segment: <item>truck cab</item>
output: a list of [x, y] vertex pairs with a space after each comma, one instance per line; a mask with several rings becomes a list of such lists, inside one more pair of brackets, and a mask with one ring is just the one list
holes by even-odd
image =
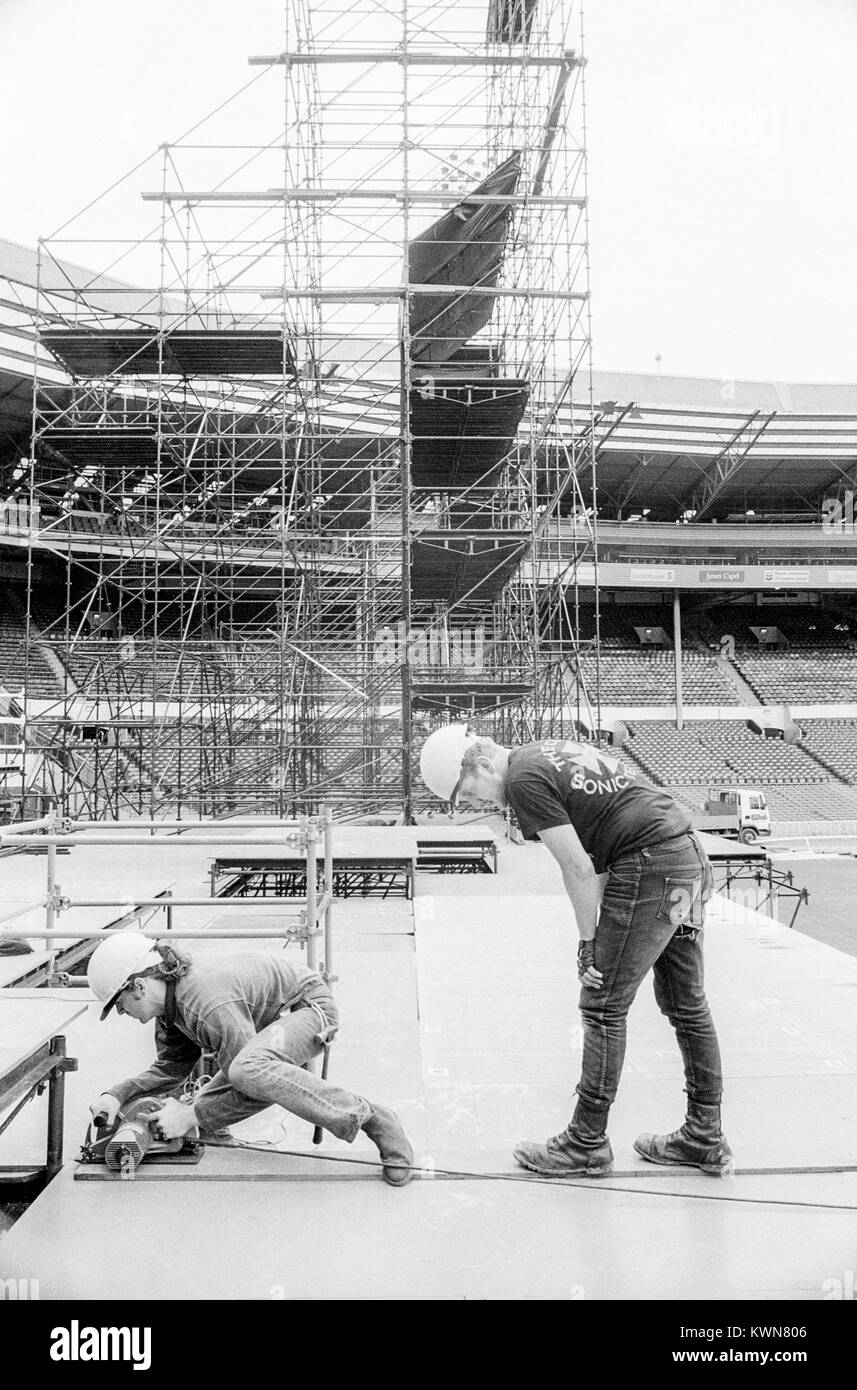
[[703, 811], [693, 818], [697, 828], [710, 832], [734, 835], [743, 843], [752, 843], [761, 835], [769, 835], [771, 830], [770, 814], [764, 793], [760, 788], [746, 787], [710, 787]]

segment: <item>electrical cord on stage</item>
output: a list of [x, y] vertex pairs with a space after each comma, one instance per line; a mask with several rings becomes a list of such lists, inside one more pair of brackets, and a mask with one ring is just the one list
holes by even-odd
[[[427, 1170], [416, 1164], [410, 1166], [415, 1174], [429, 1174], [427, 1181], [437, 1177], [478, 1181], [523, 1183], [532, 1185], [570, 1187], [617, 1192], [640, 1193], [640, 1188], [617, 1186], [605, 1179], [550, 1178], [522, 1173], [490, 1173], [434, 1168]], [[707, 1192], [691, 1193], [668, 1191], [650, 1191], [644, 1195], [708, 1201], [724, 1201], [742, 1204], [784, 1206], [817, 1210], [856, 1211], [857, 1204], [821, 1203], [768, 1198], [739, 1197], [723, 1193]], [[315, 1152], [284, 1150], [270, 1145], [245, 1143], [241, 1141], [225, 1142], [202, 1140], [207, 1147], [243, 1150], [374, 1168], [382, 1167], [380, 1159], [362, 1159]], [[793, 1167], [738, 1170], [738, 1176], [787, 1176], [820, 1175], [832, 1173], [857, 1173], [857, 1165], [836, 1165], [829, 1167], [814, 1166], [805, 1168]], [[661, 1178], [659, 1173], [642, 1170], [622, 1175], [628, 1179]]]
[[[756, 1206], [765, 1205], [818, 1210], [857, 1211], [857, 1204], [814, 1202], [785, 1199], [737, 1196], [722, 1192], [682, 1192], [645, 1189], [638, 1186], [620, 1186], [608, 1179], [554, 1178], [527, 1173], [491, 1173], [433, 1167], [428, 1169], [413, 1163], [411, 1170], [429, 1182], [437, 1177], [444, 1179], [512, 1183], [647, 1195], [653, 1197], [726, 1202]], [[239, 1150], [376, 1169], [383, 1166], [380, 1159], [360, 1158], [300, 1150], [280, 1149], [273, 1143], [252, 1143], [234, 1139], [226, 1141], [206, 1137], [201, 1141], [204, 1147]], [[803, 1166], [739, 1169], [736, 1175], [741, 1177], [818, 1176], [840, 1173], [857, 1173], [857, 1165]], [[639, 1169], [616, 1175], [626, 1181], [664, 1178], [664, 1174], [650, 1169]], [[200, 1078], [192, 1087], [196, 1094], [203, 1089], [209, 1078]], [[80, 1164], [86, 1160], [77, 1157], [73, 1162]]]

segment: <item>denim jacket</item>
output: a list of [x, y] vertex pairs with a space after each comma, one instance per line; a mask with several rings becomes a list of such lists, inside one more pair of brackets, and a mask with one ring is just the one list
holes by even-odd
[[186, 976], [167, 985], [166, 1014], [157, 1019], [155, 1033], [157, 1060], [142, 1073], [107, 1088], [122, 1104], [135, 1095], [171, 1092], [189, 1076], [204, 1050], [215, 1053], [219, 1071], [193, 1105], [201, 1129], [211, 1132], [220, 1127], [218, 1097], [229, 1089], [227, 1076], [230, 1065], [242, 1047], [282, 1012], [318, 991], [328, 992], [320, 975], [282, 955], [269, 955], [258, 952], [219, 956], [193, 965]]

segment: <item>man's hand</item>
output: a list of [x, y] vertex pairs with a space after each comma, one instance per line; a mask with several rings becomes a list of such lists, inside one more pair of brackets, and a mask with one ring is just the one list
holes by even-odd
[[579, 941], [577, 956], [579, 980], [584, 988], [599, 989], [603, 985], [603, 974], [595, 968], [595, 943], [593, 939]]
[[150, 1126], [157, 1138], [168, 1141], [182, 1137], [192, 1130], [197, 1129], [197, 1119], [192, 1105], [183, 1103], [173, 1098], [168, 1098], [158, 1110], [153, 1110], [148, 1118]]
[[88, 1107], [96, 1125], [112, 1126], [116, 1121], [120, 1107], [120, 1103], [116, 1096], [109, 1093], [104, 1093]]

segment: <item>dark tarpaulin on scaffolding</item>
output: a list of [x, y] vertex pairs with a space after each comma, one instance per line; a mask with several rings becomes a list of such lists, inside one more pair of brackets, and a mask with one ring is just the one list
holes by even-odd
[[495, 480], [500, 465], [514, 445], [518, 426], [526, 408], [528, 393], [526, 382], [514, 379], [475, 380], [464, 383], [457, 379], [429, 378], [415, 385], [410, 394], [410, 411], [412, 438], [412, 479], [415, 487], [439, 489], [469, 486], [481, 479], [487, 485]]
[[529, 42], [538, 0], [490, 0], [486, 36], [489, 43], [507, 43], [512, 44]]
[[466, 597], [481, 603], [498, 595], [523, 556], [530, 539], [528, 533], [496, 530], [479, 535], [457, 531], [426, 531], [419, 532], [413, 539], [411, 577], [413, 597], [424, 600], [458, 602]]
[[65, 329], [44, 331], [41, 340], [73, 377], [120, 375], [172, 375], [194, 377], [225, 374], [278, 376], [285, 372], [293, 377], [296, 370], [291, 346], [279, 331], [209, 330], [205, 331], [171, 330], [160, 336], [149, 328], [131, 331], [103, 330], [69, 331]]
[[[409, 284], [472, 286], [482, 290], [496, 286], [503, 260], [510, 217], [509, 203], [475, 203], [465, 197], [408, 246], [408, 280]], [[451, 292], [448, 296], [416, 293], [411, 298], [410, 316], [411, 356], [414, 363], [444, 362], [465, 345], [491, 318], [495, 297], [484, 293], [472, 294]], [[516, 152], [477, 186], [469, 197], [507, 197], [515, 193], [521, 170], [521, 155]]]

